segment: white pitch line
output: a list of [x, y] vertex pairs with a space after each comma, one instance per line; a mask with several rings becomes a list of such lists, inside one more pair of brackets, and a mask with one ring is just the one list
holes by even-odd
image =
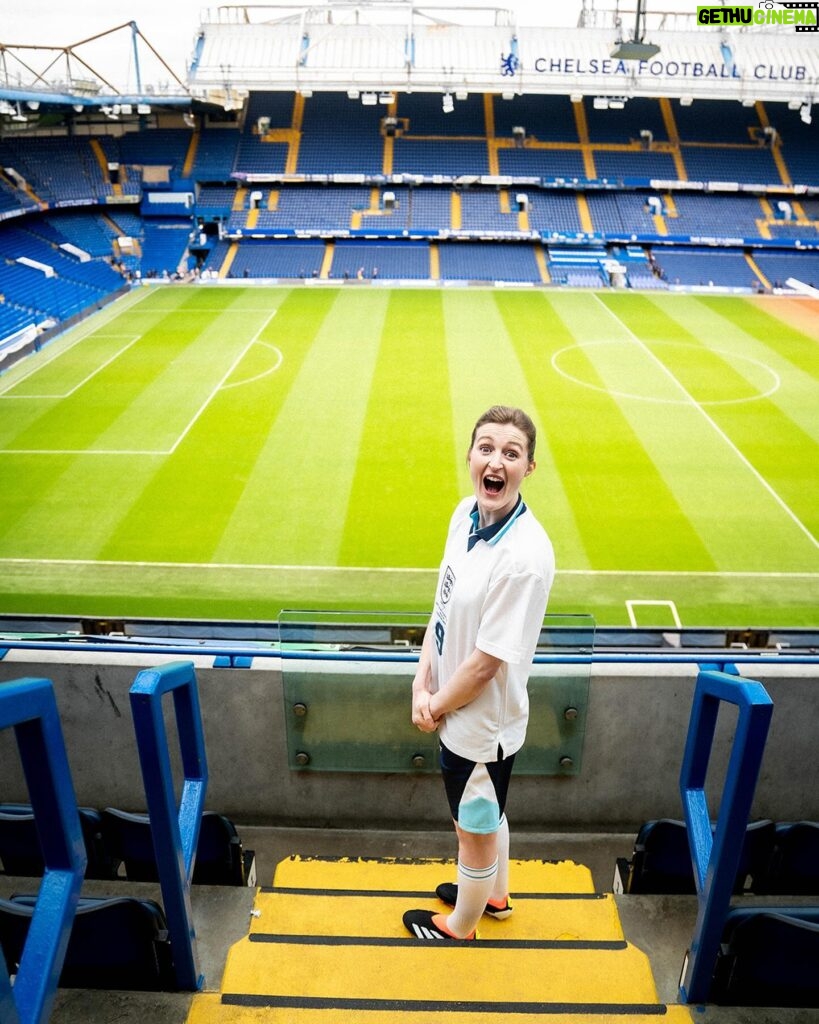
[[[122, 301], [131, 298], [133, 292], [114, 303], [118, 308], [114, 310], [107, 307], [93, 315], [86, 321], [72, 329], [77, 331], [77, 335], [67, 344], [61, 347], [62, 337], [55, 338], [45, 349], [46, 355], [42, 360], [34, 360], [28, 371], [10, 380], [5, 388], [0, 389], [0, 397], [15, 397], [6, 395], [5, 392], [26, 380], [90, 337], [97, 335], [104, 337], [117, 337], [117, 334], [106, 335], [104, 329], [116, 321], [126, 307], [119, 308]], [[147, 291], [127, 304], [128, 312], [148, 295]], [[97, 317], [103, 317], [103, 321], [98, 321]]]
[[112, 355], [88, 374], [66, 393], [53, 394], [0, 395], [0, 397], [7, 400], [38, 399], [65, 399], [72, 396], [75, 392], [128, 350], [134, 344], [141, 339], [142, 335], [124, 337], [130, 337], [130, 341], [122, 348]]
[[[225, 383], [262, 332], [276, 314], [277, 310], [273, 310], [257, 332], [237, 357], [179, 436], [171, 448], [166, 450], [82, 449], [22, 449], [0, 448], [0, 455], [70, 455], [97, 456], [101, 455], [120, 456], [168, 456], [173, 454], [219, 391], [229, 386]], [[281, 351], [274, 346], [269, 346], [279, 353], [279, 359], [274, 369], [278, 369], [284, 359]], [[25, 396], [29, 397], [68, 397], [66, 396]], [[137, 342], [140, 336], [136, 336], [131, 343]], [[102, 366], [93, 372], [99, 372]], [[112, 356], [110, 361], [117, 356]]]
[[259, 337], [276, 314], [276, 310], [273, 310], [247, 344], [237, 356], [229, 368], [179, 436], [168, 454], [173, 454], [188, 434], [219, 391], [224, 387], [226, 382], [252, 346], [256, 343]]
[[747, 458], [673, 373], [629, 327], [611, 310], [602, 301], [595, 292], [593, 297], [620, 326], [633, 338], [635, 342], [660, 368], [677, 386], [693, 407], [697, 410], [741, 461], [752, 473], [763, 487], [818, 550], [819, 541]]
[[[0, 565], [22, 565], [66, 567], [82, 566], [144, 568], [162, 568], [192, 570], [215, 570], [294, 571], [338, 573], [390, 573], [431, 574], [439, 572], [438, 568], [410, 567], [382, 567], [277, 564], [263, 563], [214, 563], [122, 560], [27, 558], [0, 557]], [[681, 578], [719, 578], [819, 580], [819, 572], [801, 572], [693, 571], [557, 569], [557, 576], [605, 576]]]

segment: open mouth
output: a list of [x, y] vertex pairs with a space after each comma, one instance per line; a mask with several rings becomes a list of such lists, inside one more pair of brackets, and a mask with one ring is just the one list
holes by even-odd
[[490, 493], [497, 494], [502, 491], [504, 484], [503, 480], [492, 476], [486, 476], [483, 480], [484, 489]]

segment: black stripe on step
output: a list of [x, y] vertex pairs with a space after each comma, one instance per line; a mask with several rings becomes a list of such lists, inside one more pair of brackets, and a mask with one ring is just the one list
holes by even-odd
[[[345, 946], [406, 947], [422, 943], [429, 946], [431, 940], [423, 940], [407, 936], [406, 938], [353, 936], [293, 935], [258, 932], [251, 932], [248, 937], [249, 941], [261, 943], [327, 946]], [[527, 939], [480, 939], [476, 940], [453, 940], [459, 943], [480, 948], [511, 948], [591, 950], [620, 950], [628, 948], [625, 940], [549, 940]], [[437, 940], [443, 946], [444, 940]]]
[[331, 998], [268, 995], [222, 994], [221, 1004], [249, 1007], [303, 1009], [335, 1009], [361, 1011], [395, 1011], [437, 1013], [453, 1013], [569, 1015], [574, 1014], [619, 1016], [640, 1015], [665, 1016], [668, 1008], [663, 1004], [617, 1003], [551, 1003], [529, 1002], [475, 1002], [453, 1001]]
[[[414, 899], [427, 898], [435, 895], [429, 890], [416, 891], [408, 890], [325, 889], [294, 887], [261, 887], [260, 892], [270, 894], [299, 895], [326, 897], [390, 897]], [[510, 894], [510, 901], [537, 900], [596, 900], [605, 899], [608, 894], [602, 893], [514, 893]]]

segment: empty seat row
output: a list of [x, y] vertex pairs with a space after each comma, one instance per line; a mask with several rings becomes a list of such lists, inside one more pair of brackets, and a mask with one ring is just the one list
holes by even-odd
[[[161, 906], [153, 900], [133, 897], [99, 898], [84, 897], [79, 900], [59, 982], [61, 987], [155, 991], [174, 990], [176, 986], [171, 946], [165, 914]], [[0, 945], [10, 977], [18, 972], [37, 897], [30, 895], [15, 895], [8, 899], [0, 899]]]
[[819, 962], [819, 908], [803, 907], [744, 907], [730, 909], [724, 926], [708, 999], [722, 1005], [785, 1007], [819, 1007], [819, 977], [816, 967]]
[[[819, 823], [810, 821], [776, 823], [768, 818], [748, 825], [734, 888], [735, 893], [747, 892], [762, 895], [819, 895]], [[696, 890], [685, 822], [672, 819], [657, 819], [645, 823], [640, 829], [635, 840], [631, 859], [618, 858], [615, 869], [614, 888], [616, 892], [636, 894], [693, 894]]]
[[[100, 811], [90, 808], [80, 808], [79, 816], [87, 854], [86, 879], [126, 879], [130, 881], [159, 881], [149, 817], [144, 814], [135, 814], [111, 808]], [[255, 855], [253, 850], [245, 850], [234, 824], [224, 815], [206, 811], [202, 816], [193, 877], [193, 884], [255, 886]], [[5, 874], [16, 876], [42, 876], [44, 865], [35, 819], [30, 806], [23, 804], [0, 804], [0, 860]]]

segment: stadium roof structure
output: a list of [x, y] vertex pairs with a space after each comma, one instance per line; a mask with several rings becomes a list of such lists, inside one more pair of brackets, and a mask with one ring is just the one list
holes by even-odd
[[234, 106], [252, 90], [345, 91], [369, 96], [396, 92], [493, 93], [506, 96], [555, 93], [626, 100], [632, 97], [679, 97], [682, 102], [704, 99], [734, 99], [749, 104], [758, 100], [810, 104], [819, 98], [819, 41], [814, 33], [819, 7], [814, 3], [764, 3], [750, 25], [699, 25], [694, 14], [672, 22], [664, 16], [647, 27], [638, 1], [635, 34], [629, 38], [628, 13], [599, 11], [585, 0], [577, 28], [519, 27], [512, 12], [501, 8], [437, 7], [406, 0], [330, 0], [322, 5], [221, 6], [201, 25], [187, 80], [192, 97]]
[[[24, 110], [36, 111], [71, 106], [77, 113], [97, 109], [111, 111], [125, 107], [167, 106], [189, 108], [191, 101], [186, 84], [139, 30], [136, 22], [131, 21], [62, 47], [42, 46], [37, 43], [12, 45], [0, 42], [0, 112], [17, 121], [26, 121]], [[109, 56], [115, 51], [128, 68], [130, 88], [124, 90], [114, 84], [99, 69], [95, 56], [104, 53]]]

